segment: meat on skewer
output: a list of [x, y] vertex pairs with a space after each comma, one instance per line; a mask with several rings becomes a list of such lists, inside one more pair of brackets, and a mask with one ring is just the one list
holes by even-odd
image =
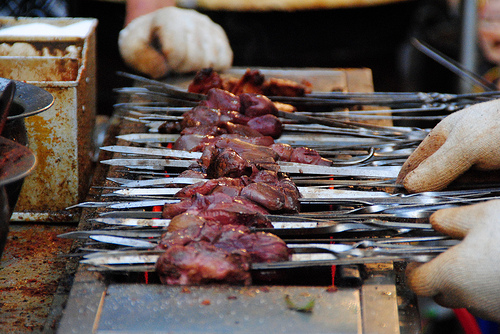
[[156, 271], [162, 283], [169, 285], [195, 285], [222, 282], [232, 284], [236, 284], [251, 285], [251, 280], [249, 254], [244, 251], [240, 251], [228, 252], [206, 243], [199, 242], [188, 246], [174, 246], [165, 251], [158, 259], [155, 266]]
[[219, 192], [207, 195], [203, 195], [197, 194], [191, 197], [183, 198], [180, 202], [163, 205], [162, 217], [168, 219], [173, 219], [180, 214], [187, 213], [209, 220], [217, 222], [222, 225], [233, 224], [239, 224], [253, 227], [272, 228], [272, 223], [264, 216], [269, 213], [266, 209], [259, 205], [244, 197], [238, 196], [233, 196]]
[[284, 242], [278, 237], [272, 234], [263, 232], [251, 233], [247, 227], [240, 225], [222, 225], [212, 222], [203, 222], [197, 225], [192, 225], [184, 229], [164, 234], [157, 248], [166, 250], [159, 258], [156, 264], [156, 269], [162, 282], [166, 284], [200, 284], [214, 282], [222, 282], [248, 285], [252, 282], [249, 270], [252, 262], [268, 262], [285, 261], [289, 259], [290, 251]]
[[[181, 137], [174, 143], [174, 148], [202, 152], [202, 156], [197, 165], [181, 174], [181, 176], [206, 178], [198, 183], [185, 187], [175, 195], [183, 199], [178, 203], [165, 205], [162, 214], [162, 218], [172, 218], [167, 233], [163, 236], [158, 248], [166, 251], [158, 259], [156, 269], [162, 282], [166, 284], [200, 284], [216, 282], [251, 284], [249, 269], [252, 262], [284, 261], [289, 259], [290, 253], [285, 243], [278, 237], [269, 233], [251, 233], [249, 227], [274, 227], [265, 216], [271, 212], [299, 213], [299, 191], [290, 179], [278, 173], [277, 160], [331, 165], [329, 160], [322, 158], [316, 151], [305, 148], [295, 149], [288, 145], [275, 143], [274, 139], [281, 135], [282, 125], [277, 116], [277, 107], [265, 96], [260, 94], [263, 86], [259, 75], [248, 71], [240, 81], [229, 83], [221, 81], [215, 72], [206, 71], [192, 83], [200, 89], [206, 89], [207, 99], [183, 115], [182, 121], [175, 126], [170, 126], [168, 131], [180, 129]], [[230, 85], [237, 95], [224, 91]], [[219, 83], [212, 88], [206, 80]]]
[[[275, 145], [274, 139], [280, 137], [283, 130], [281, 121], [276, 117], [277, 109], [273, 103], [265, 96], [245, 93], [238, 96], [218, 88], [211, 88], [207, 95], [207, 99], [184, 114], [179, 126], [165, 125], [171, 122], [167, 122], [159, 128], [160, 133], [165, 129], [182, 129], [180, 138], [174, 143], [173, 148], [185, 150], [202, 152], [205, 147], [228, 145], [226, 139], [232, 138], [262, 146], [269, 146], [276, 149], [279, 154], [278, 158], [282, 161], [287, 161], [323, 165], [333, 165], [331, 161], [321, 157], [317, 151], [309, 148], [296, 148], [286, 147], [285, 144]], [[263, 149], [258, 147], [253, 147], [254, 151]]]
[[[187, 128], [203, 126], [216, 126], [222, 128], [226, 128], [227, 133], [237, 133], [231, 128], [231, 124], [240, 124], [239, 128], [247, 128], [251, 129], [255, 132], [253, 136], [264, 135], [270, 135], [275, 138], [280, 137], [282, 130], [282, 125], [277, 116], [278, 110], [272, 101], [263, 95], [249, 94], [244, 94], [237, 96], [224, 90], [214, 88], [209, 91], [207, 95], [207, 100], [202, 101], [195, 107], [183, 114], [183, 119], [177, 126], [169, 125], [173, 122], [166, 122], [159, 127], [159, 132], [164, 133], [169, 133], [176, 132], [180, 129], [181, 131]], [[266, 134], [258, 132], [266, 130]], [[265, 122], [269, 123], [264, 126]]]
[[193, 80], [188, 87], [189, 92], [205, 94], [212, 88], [217, 88], [224, 89], [234, 94], [249, 93], [255, 93], [270, 96], [303, 96], [311, 92], [311, 84], [306, 81], [299, 83], [290, 80], [275, 78], [266, 79], [264, 75], [258, 70], [253, 70], [247, 69], [243, 75], [239, 79], [235, 78], [224, 78], [211, 68], [206, 68], [197, 72]]
[[283, 177], [279, 178], [275, 171], [262, 170], [249, 177], [245, 176], [238, 178], [223, 177], [216, 179], [211, 179], [190, 185], [186, 186], [176, 193], [175, 197], [187, 198], [191, 198], [196, 195], [208, 195], [222, 193], [233, 197], [240, 196], [252, 201], [262, 207], [271, 212], [275, 212], [298, 213], [300, 205], [299, 202], [300, 194], [296, 186], [289, 178]]

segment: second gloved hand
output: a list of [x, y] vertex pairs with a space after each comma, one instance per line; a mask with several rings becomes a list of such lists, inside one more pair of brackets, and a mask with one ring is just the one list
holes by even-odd
[[194, 10], [177, 8], [172, 6], [160, 9], [153, 12], [136, 18], [120, 32], [118, 42], [120, 53], [126, 64], [134, 69], [155, 79], [163, 77], [172, 72], [181, 73], [193, 72], [210, 67], [217, 71], [227, 69], [232, 65], [233, 55], [228, 39], [224, 30], [207, 16]]
[[443, 189], [458, 177], [472, 167], [482, 170], [491, 170], [500, 169], [500, 99], [487, 102], [476, 104], [447, 116], [433, 129], [406, 161], [399, 174], [397, 182], [402, 183], [407, 190], [411, 192], [433, 191]]
[[500, 322], [500, 249], [499, 245], [500, 237], [500, 200], [496, 200], [473, 205], [439, 210], [431, 216], [431, 222], [435, 229], [456, 238], [464, 238], [459, 244], [452, 247], [426, 264], [419, 265], [412, 263], [408, 266], [407, 271], [408, 284], [416, 294], [433, 298], [437, 303], [450, 308], [467, 308], [471, 313], [484, 319]]

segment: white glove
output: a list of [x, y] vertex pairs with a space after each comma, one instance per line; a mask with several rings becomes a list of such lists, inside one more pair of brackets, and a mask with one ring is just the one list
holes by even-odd
[[409, 192], [433, 191], [443, 189], [458, 177], [472, 167], [482, 170], [491, 170], [500, 169], [500, 99], [487, 102], [476, 104], [447, 116], [435, 127], [410, 156], [404, 164], [398, 176], [397, 182], [402, 183]]
[[183, 73], [194, 72], [204, 68], [213, 67], [217, 72], [228, 68], [232, 65], [233, 55], [227, 36], [224, 30], [207, 16], [192, 10], [172, 6], [157, 10], [151, 13], [136, 18], [120, 32], [118, 42], [120, 53], [126, 64], [136, 70], [153, 78], [160, 78], [171, 72]]
[[499, 244], [500, 236], [500, 199], [474, 205], [440, 210], [431, 215], [431, 223], [436, 230], [457, 238], [465, 238], [459, 244], [452, 247], [426, 264], [411, 263], [407, 269], [408, 284], [415, 293], [422, 296], [433, 297], [435, 301], [443, 306], [453, 308], [467, 308], [471, 313], [484, 319], [500, 322], [500, 248]]

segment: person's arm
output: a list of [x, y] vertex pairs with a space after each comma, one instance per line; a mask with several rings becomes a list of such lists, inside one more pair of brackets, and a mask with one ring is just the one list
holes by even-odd
[[129, 24], [132, 20], [138, 17], [152, 12], [163, 7], [173, 6], [177, 5], [175, 0], [126, 0], [126, 9], [125, 26]]

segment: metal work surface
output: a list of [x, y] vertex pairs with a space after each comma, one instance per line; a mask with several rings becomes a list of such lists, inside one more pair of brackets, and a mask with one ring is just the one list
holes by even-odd
[[2, 333], [51, 332], [55, 329], [59, 319], [55, 313], [65, 299], [68, 292], [70, 282], [66, 280], [67, 258], [60, 256], [69, 252], [72, 244], [71, 240], [59, 239], [57, 235], [76, 229], [72, 225], [11, 224], [6, 246], [0, 265], [0, 327]]
[[[369, 276], [359, 288], [321, 286], [251, 286], [247, 287], [222, 285], [212, 286], [192, 286], [186, 287], [139, 283], [104, 283], [101, 274], [89, 272], [80, 272], [71, 291], [71, 296], [58, 332], [63, 333], [252, 333], [260, 332], [293, 333], [420, 333], [418, 310], [413, 294], [401, 284], [396, 284], [397, 276], [391, 265], [370, 265]], [[289, 307], [286, 298], [299, 308], [314, 300], [314, 305], [309, 312], [301, 312]]]
[[[112, 285], [107, 289], [97, 333], [125, 332], [130, 333], [220, 333], [226, 332], [251, 333], [261, 332], [284, 333], [352, 333], [361, 332], [361, 307], [358, 289], [344, 289], [328, 293], [325, 288], [311, 287], [282, 287], [278, 286], [264, 287], [229, 287], [225, 286], [193, 287], [167, 287], [155, 285]], [[314, 298], [315, 304], [312, 312], [299, 312], [288, 309], [285, 300], [286, 296], [299, 305], [304, 305]]]

